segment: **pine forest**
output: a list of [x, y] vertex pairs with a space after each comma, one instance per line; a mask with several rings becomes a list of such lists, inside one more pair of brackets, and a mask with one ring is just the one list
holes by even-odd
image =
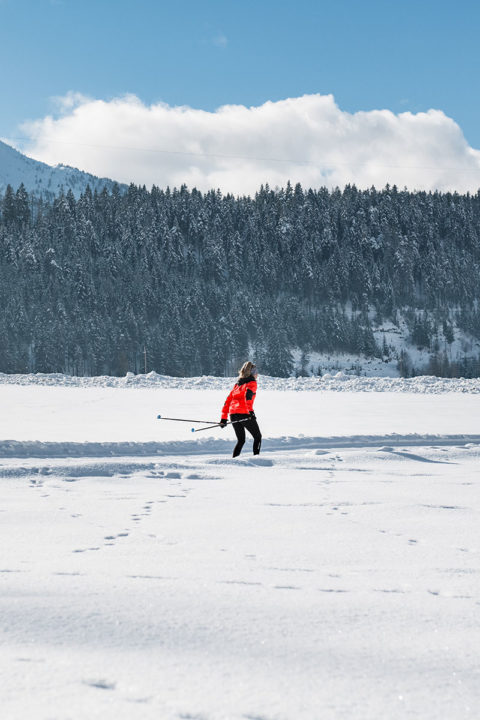
[[[186, 189], [163, 190], [132, 185], [124, 192], [116, 185], [111, 192], [86, 190], [78, 199], [70, 191], [46, 203], [24, 189], [8, 187], [0, 203], [0, 371], [8, 373], [59, 372], [77, 375], [119, 375], [149, 371], [178, 376], [234, 374], [238, 361], [253, 355], [264, 374], [286, 376], [293, 372], [292, 349], [298, 348], [305, 358], [310, 352], [344, 352], [379, 358], [392, 353], [392, 348], [378, 342], [373, 332], [384, 322], [407, 322], [411, 345], [429, 349], [431, 359], [430, 371], [445, 375], [480, 375], [478, 357], [450, 363], [446, 354], [455, 327], [480, 340], [479, 276], [480, 262], [480, 192], [475, 195], [399, 191], [395, 186], [361, 191], [350, 185], [341, 190], [308, 190], [288, 185], [283, 191], [262, 187], [253, 198]], [[404, 376], [415, 371], [400, 352], [397, 363]]]

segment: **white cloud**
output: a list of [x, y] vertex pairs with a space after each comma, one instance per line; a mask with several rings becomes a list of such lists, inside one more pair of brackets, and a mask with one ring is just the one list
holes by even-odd
[[387, 110], [351, 113], [341, 111], [331, 95], [308, 95], [248, 108], [240, 105], [223, 106], [213, 113], [186, 107], [171, 107], [161, 102], [148, 107], [132, 94], [108, 101], [88, 99], [76, 93], [70, 93], [61, 100], [59, 114], [23, 124], [23, 132], [31, 139], [23, 150], [33, 157], [50, 164], [63, 163], [123, 182], [174, 187], [183, 184], [203, 190], [216, 188], [237, 194], [254, 193], [263, 182], [273, 187], [299, 182], [305, 187], [340, 186], [354, 182], [358, 187], [383, 186], [388, 183], [411, 189], [475, 191], [480, 187], [480, 152], [469, 147], [458, 124], [437, 109], [415, 114], [408, 112], [397, 114]]
[[53, 105], [60, 114], [66, 114], [82, 104], [86, 104], [92, 101], [93, 99], [81, 93], [71, 91], [63, 96], [55, 96], [50, 99]]

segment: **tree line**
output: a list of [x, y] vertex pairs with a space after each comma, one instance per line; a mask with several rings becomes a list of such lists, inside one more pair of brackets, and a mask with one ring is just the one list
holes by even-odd
[[[130, 186], [124, 193], [115, 185], [111, 192], [86, 190], [77, 200], [71, 192], [59, 194], [51, 203], [40, 200], [21, 186], [16, 190], [9, 186], [0, 202], [0, 372], [61, 372], [79, 375], [120, 374], [153, 370], [170, 375], [232, 374], [241, 360], [253, 355], [265, 374], [285, 376], [292, 372], [292, 347], [307, 352], [346, 352], [381, 357], [392, 353], [392, 349], [376, 342], [373, 330], [386, 320], [407, 322], [412, 343], [430, 350], [438, 374], [454, 372], [445, 350], [451, 343], [455, 326], [480, 339], [479, 275], [480, 259], [480, 195], [399, 191], [396, 187], [362, 190], [356, 188], [307, 190], [289, 184], [282, 190], [262, 186], [254, 197], [236, 197], [213, 191]], [[477, 372], [479, 366], [477, 361], [457, 366], [466, 374]], [[413, 371], [406, 360], [398, 357], [404, 375]]]

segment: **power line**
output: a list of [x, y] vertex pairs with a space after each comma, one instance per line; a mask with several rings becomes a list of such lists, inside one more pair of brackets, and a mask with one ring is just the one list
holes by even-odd
[[[271, 162], [318, 167], [321, 163], [302, 159], [294, 159], [223, 154], [217, 153], [205, 153], [157, 148], [148, 148], [88, 143], [82, 143], [75, 141], [65, 141], [48, 139], [49, 143], [114, 150], [120, 151], [125, 150], [131, 151], [209, 158], [243, 160], [259, 162]], [[480, 168], [453, 167], [411, 165], [388, 165], [367, 161], [363, 162], [349, 163], [345, 162], [325, 163], [325, 169], [332, 169], [336, 166], [349, 167], [370, 167], [374, 168], [424, 170], [458, 172], [480, 172]], [[32, 138], [19, 136], [15, 137], [11, 136], [6, 139], [10, 140], [31, 141]]]

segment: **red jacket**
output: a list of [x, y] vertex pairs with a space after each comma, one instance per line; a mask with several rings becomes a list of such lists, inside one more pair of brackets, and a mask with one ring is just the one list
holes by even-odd
[[226, 399], [222, 412], [222, 419], [227, 419], [229, 414], [248, 414], [252, 411], [257, 388], [257, 384], [254, 376], [239, 379]]

